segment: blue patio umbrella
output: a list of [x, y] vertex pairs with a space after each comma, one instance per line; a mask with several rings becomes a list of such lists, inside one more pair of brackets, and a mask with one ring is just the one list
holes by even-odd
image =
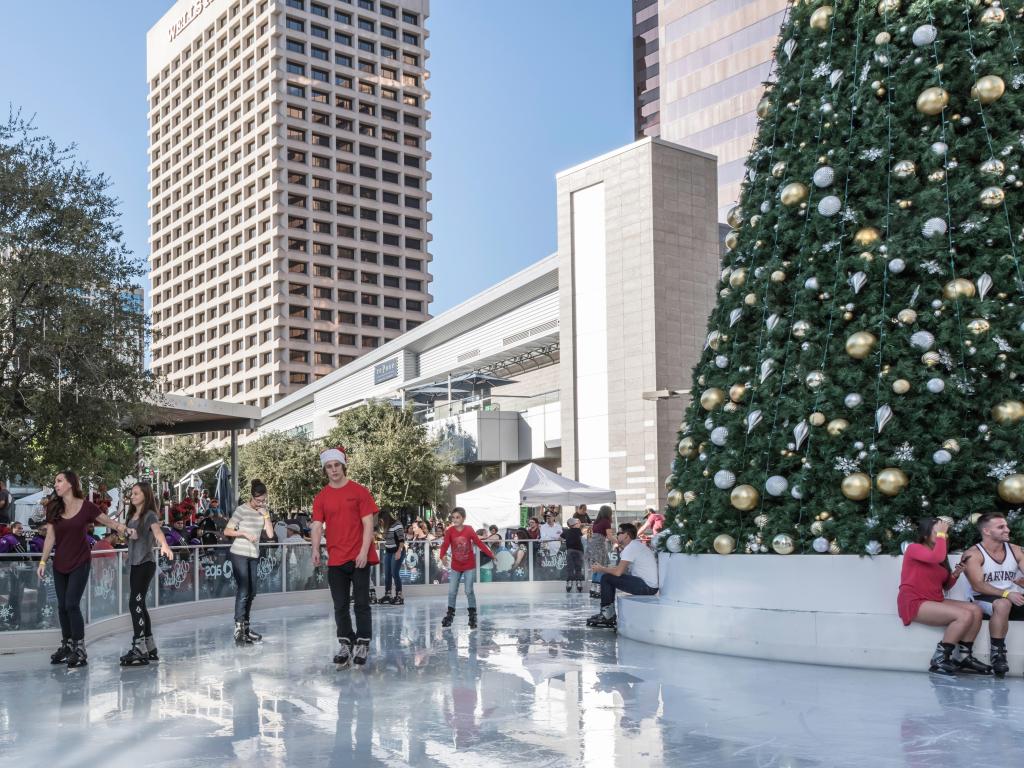
[[215, 494], [220, 506], [221, 514], [228, 517], [233, 513], [235, 505], [235, 496], [231, 474], [226, 463], [223, 463], [218, 469], [216, 475], [216, 487]]

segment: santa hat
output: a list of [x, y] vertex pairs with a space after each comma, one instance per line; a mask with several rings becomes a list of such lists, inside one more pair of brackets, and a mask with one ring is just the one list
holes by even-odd
[[340, 447], [331, 448], [324, 450], [320, 455], [321, 467], [325, 466], [329, 461], [337, 461], [347, 466], [347, 457], [343, 448], [339, 446]]

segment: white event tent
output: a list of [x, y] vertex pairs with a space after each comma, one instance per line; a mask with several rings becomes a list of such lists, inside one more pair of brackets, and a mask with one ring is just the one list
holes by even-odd
[[456, 504], [467, 511], [467, 523], [474, 529], [494, 524], [500, 528], [520, 526], [519, 506], [596, 504], [616, 502], [616, 495], [614, 491], [587, 485], [561, 476], [532, 463], [483, 487], [456, 495]]

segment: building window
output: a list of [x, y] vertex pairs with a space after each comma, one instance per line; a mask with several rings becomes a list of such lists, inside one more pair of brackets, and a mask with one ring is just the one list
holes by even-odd
[[311, 75], [312, 79], [318, 81], [328, 83], [330, 80], [329, 72], [315, 68], [311, 68]]
[[397, 30], [394, 28], [385, 25], [381, 25], [380, 32], [381, 36], [391, 39], [397, 39]]
[[[385, 287], [400, 288], [400, 277], [389, 275], [383, 275], [383, 284]], [[290, 264], [298, 264], [303, 267], [300, 271], [305, 273], [305, 264], [298, 262], [290, 262]], [[389, 304], [388, 305], [388, 300], [393, 297], [385, 297], [385, 305], [388, 306], [394, 306]]]
[[383, 258], [384, 266], [393, 267], [400, 267], [400, 260], [398, 256], [393, 255], [389, 254], [385, 254]]
[[336, 22], [348, 25], [351, 25], [351, 18], [350, 14], [337, 10], [335, 10], [334, 15], [334, 19]]
[[360, 17], [358, 20], [358, 28], [362, 30], [371, 32], [375, 32], [375, 23], [371, 20]]
[[371, 0], [358, 0], [358, 7], [365, 10], [374, 11], [374, 2]]
[[300, 10], [304, 10], [304, 0], [287, 0], [286, 5], [289, 7], [294, 8]]
[[418, 238], [411, 238], [407, 237], [405, 241], [406, 248], [410, 250], [422, 250], [422, 241]]
[[287, 29], [301, 32], [305, 32], [305, 25], [302, 20], [291, 17], [286, 17], [286, 25]]
[[413, 54], [403, 53], [402, 57], [403, 61], [406, 65], [415, 66], [419, 67], [419, 57]]
[[413, 311], [418, 312], [422, 311], [422, 302], [418, 300], [406, 300], [406, 309], [409, 311]]
[[287, 39], [286, 44], [286, 51], [303, 54], [305, 53], [305, 43], [291, 39]]
[[415, 14], [407, 11], [403, 11], [402, 15], [402, 19], [403, 23], [415, 25], [419, 25], [419, 17]]
[[287, 94], [290, 96], [302, 97], [303, 99], [305, 96], [305, 89], [304, 87], [288, 83], [287, 86]]
[[318, 321], [333, 322], [334, 318], [334, 312], [330, 309], [315, 309], [315, 319]]
[[379, 338], [370, 336], [362, 336], [362, 347], [371, 349], [378, 347], [380, 342]]
[[[320, 16], [324, 18], [328, 18], [328, 7], [314, 3], [312, 3], [310, 8], [310, 12], [314, 15]], [[405, 14], [403, 14], [404, 19]]]
[[315, 46], [311, 46], [310, 50], [310, 54], [313, 58], [318, 59], [324, 61], [329, 61], [329, 50]]
[[308, 329], [302, 328], [289, 328], [289, 338], [295, 340], [304, 341], [308, 341]]
[[289, 317], [295, 319], [308, 319], [308, 308], [300, 305], [289, 305]]
[[308, 363], [309, 357], [308, 351], [302, 350], [293, 350], [289, 350], [289, 363]]
[[422, 260], [418, 259], [408, 258], [405, 261], [406, 268], [411, 270], [418, 271], [422, 271]]
[[305, 75], [306, 69], [304, 64], [291, 61], [286, 61], [286, 69], [289, 74]]
[[345, 75], [337, 74], [335, 76], [335, 85], [348, 89], [351, 89], [353, 86], [353, 81], [351, 77]]
[[289, 384], [294, 385], [306, 385], [309, 381], [309, 373], [289, 372]]
[[316, 343], [325, 344], [334, 344], [334, 334], [332, 331], [316, 330], [314, 333], [314, 338]]
[[380, 54], [382, 58], [397, 60], [398, 56], [398, 53], [396, 49], [387, 46], [381, 45], [380, 50]]
[[326, 28], [318, 25], [312, 24], [310, 26], [310, 34], [314, 37], [325, 39], [329, 39], [329, 30]]
[[296, 107], [288, 104], [286, 111], [287, 117], [295, 119], [305, 119], [306, 112], [304, 108]]
[[397, 297], [389, 296], [385, 296], [383, 300], [383, 306], [387, 308], [394, 309], [401, 309], [401, 300]]
[[341, 333], [338, 337], [338, 344], [341, 346], [355, 346], [357, 342], [355, 334], [349, 334]]
[[401, 320], [397, 318], [385, 317], [383, 320], [384, 328], [392, 330], [401, 330]]
[[371, 315], [363, 314], [361, 317], [361, 322], [362, 326], [367, 327], [379, 327], [379, 317], [375, 315]]
[[334, 366], [334, 356], [332, 353], [322, 352], [316, 352], [314, 355], [314, 364], [319, 365]]
[[314, 298], [319, 299], [325, 299], [329, 300], [333, 299], [333, 289], [329, 287], [317, 286], [314, 289]]
[[402, 39], [405, 44], [414, 45], [419, 45], [419, 36], [408, 32], [403, 32]]
[[415, 291], [419, 292], [422, 291], [422, 281], [420, 280], [406, 279], [406, 289], [411, 291]]
[[352, 57], [348, 55], [335, 53], [335, 63], [340, 66], [351, 68], [353, 66], [352, 61]]
[[397, 18], [397, 11], [394, 7], [383, 4], [381, 4], [380, 9], [380, 15], [390, 18]]
[[336, 31], [334, 37], [336, 43], [343, 45], [347, 47], [352, 47], [352, 35], [345, 33]]

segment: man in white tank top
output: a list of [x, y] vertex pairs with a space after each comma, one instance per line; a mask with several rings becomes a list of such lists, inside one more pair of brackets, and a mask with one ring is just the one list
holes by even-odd
[[962, 561], [966, 562], [965, 571], [974, 593], [974, 599], [988, 616], [991, 645], [990, 660], [996, 677], [1003, 677], [1008, 670], [1006, 659], [1005, 639], [1009, 620], [1024, 620], [1024, 572], [1021, 567], [1024, 557], [1021, 547], [1009, 542], [1010, 530], [1004, 515], [998, 512], [984, 513], [976, 523], [983, 541], [964, 554]]

